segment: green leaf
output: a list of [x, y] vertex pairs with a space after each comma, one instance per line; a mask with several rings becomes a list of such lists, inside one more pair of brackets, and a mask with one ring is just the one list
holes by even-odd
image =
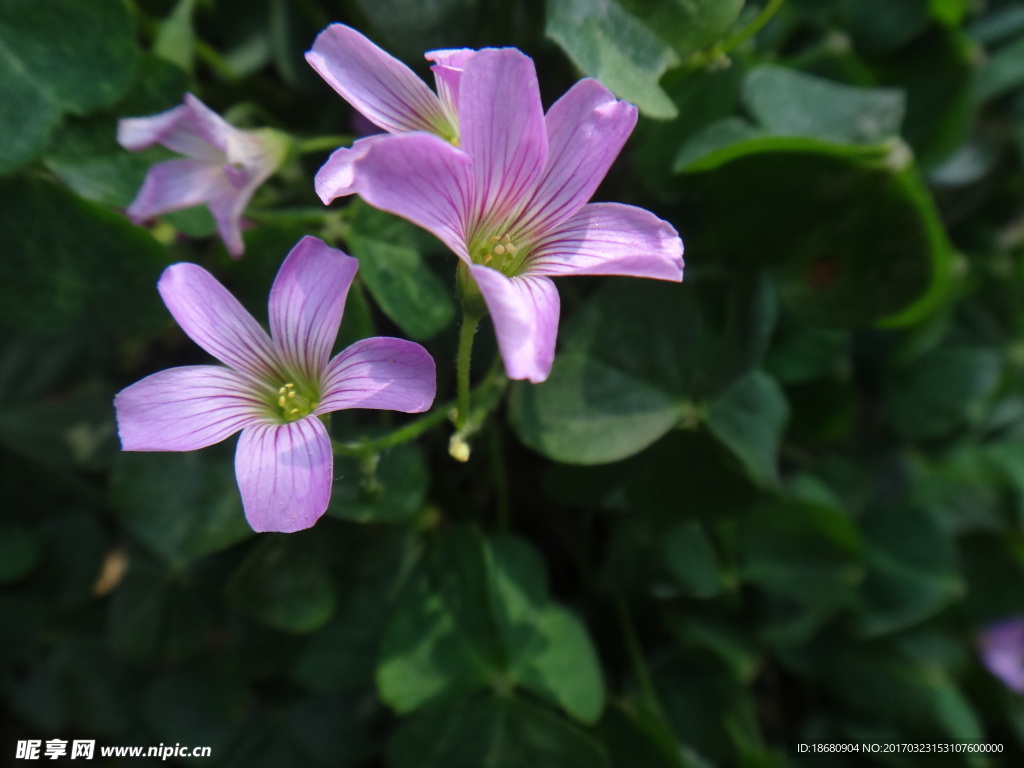
[[428, 709], [404, 722], [392, 738], [388, 748], [389, 762], [397, 768], [522, 768], [533, 765], [556, 766], [560, 768], [608, 768], [608, 758], [602, 747], [588, 735], [549, 712], [516, 697], [490, 694], [463, 700], [453, 705]]
[[752, 699], [745, 682], [740, 680], [722, 661], [707, 651], [688, 651], [675, 654], [651, 670], [656, 691], [666, 719], [678, 742], [718, 763], [732, 753], [732, 742], [739, 738], [756, 738], [757, 724]]
[[360, 260], [360, 274], [374, 298], [388, 316], [409, 336], [415, 339], [428, 339], [449, 325], [454, 316], [453, 290], [443, 284], [428, 266], [423, 256], [418, 238], [406, 222], [366, 206], [359, 206], [352, 222], [353, 230], [347, 239], [352, 254]]
[[925, 31], [928, 25], [928, 10], [929, 0], [894, 0], [878, 5], [846, 1], [841, 3], [848, 18], [847, 24], [857, 49], [871, 56], [878, 56], [895, 52]]
[[823, 328], [794, 323], [782, 326], [773, 341], [765, 362], [765, 369], [782, 384], [798, 384], [821, 378], [842, 368], [850, 342], [850, 334], [842, 330]]
[[116, 143], [116, 121], [112, 118], [95, 118], [88, 121], [65, 122], [55, 133], [49, 144], [44, 160], [47, 168], [76, 193], [87, 200], [125, 209], [139, 192], [149, 166], [166, 158], [162, 151], [156, 150], [134, 153], [125, 150]]
[[0, 101], [0, 132], [6, 138], [0, 145], [0, 173], [6, 173], [19, 167], [35, 158], [42, 150], [61, 118], [61, 108], [21, 70], [20, 63], [0, 40], [0, 92], [5, 96]]
[[412, 532], [396, 526], [387, 527], [347, 525], [339, 537], [344, 544], [340, 549], [334, 548], [335, 558], [343, 565], [338, 574], [337, 607], [331, 621], [309, 637], [302, 652], [296, 657], [289, 671], [289, 678], [309, 690], [319, 693], [351, 691], [362, 695], [374, 687], [374, 671], [386, 623], [409, 576], [413, 559], [419, 556], [419, 542]]
[[[376, 712], [365, 707], [365, 700], [356, 695], [342, 695], [308, 697], [295, 702], [288, 710], [288, 732], [294, 742], [301, 747], [303, 754], [313, 756], [317, 765], [333, 766], [331, 768], [359, 768], [366, 765], [380, 750], [375, 738], [373, 717]], [[304, 758], [301, 764], [308, 764]]]
[[91, 201], [119, 208], [127, 208], [138, 192], [150, 166], [169, 157], [170, 151], [159, 147], [140, 152], [128, 152], [117, 143], [117, 123], [120, 118], [161, 112], [179, 102], [189, 85], [185, 74], [175, 66], [154, 56], [144, 56], [141, 61], [137, 79], [128, 95], [112, 109], [88, 117], [67, 120], [55, 131], [45, 150], [43, 160], [47, 168], [79, 195]]
[[697, 54], [710, 48], [724, 37], [738, 17], [744, 5], [744, 0], [622, 0], [622, 6], [642, 21], [665, 41], [674, 47], [684, 61]]
[[953, 540], [931, 513], [910, 507], [890, 506], [875, 509], [863, 519], [867, 573], [863, 584], [864, 606], [863, 629], [866, 634], [881, 634], [899, 630], [920, 622], [936, 613], [965, 591], [958, 569]]
[[305, 544], [310, 540], [297, 534], [266, 535], [231, 576], [225, 588], [225, 597], [231, 607], [266, 625], [283, 632], [298, 634], [310, 633], [327, 623], [334, 613], [336, 604], [335, 588], [328, 572], [317, 555]]
[[861, 538], [851, 519], [841, 511], [827, 506], [781, 500], [762, 504], [739, 520], [738, 543], [744, 577], [769, 593], [805, 604], [818, 603], [839, 606], [847, 593], [851, 592], [863, 576]]
[[1017, 614], [1020, 610], [1018, 596], [1024, 588], [1024, 545], [1015, 537], [1011, 539], [1004, 534], [991, 534], [984, 536], [966, 537], [958, 543], [962, 562], [962, 570], [970, 599], [961, 602], [962, 609], [972, 624], [977, 625], [998, 621], [1008, 616]]
[[976, 124], [978, 66], [979, 60], [977, 44], [958, 28], [932, 26], [917, 40], [894, 56], [878, 63], [878, 76], [889, 85], [902, 89], [906, 94], [908, 108], [902, 132], [922, 167], [930, 168], [941, 162], [966, 140]]
[[679, 193], [674, 175], [673, 159], [681, 146], [706, 126], [733, 114], [738, 106], [745, 69], [743, 61], [736, 60], [727, 68], [704, 68], [689, 73], [684, 77], [666, 77], [666, 88], [679, 111], [678, 117], [669, 121], [644, 120], [639, 122], [630, 139], [630, 154], [638, 179], [661, 199], [675, 199]]
[[600, 717], [604, 702], [604, 690], [600, 665], [584, 625], [570, 612], [548, 601], [545, 569], [538, 553], [523, 541], [512, 537], [502, 537], [491, 540], [491, 598], [507, 653], [507, 677], [563, 709], [580, 721], [592, 724]]
[[802, 152], [748, 154], [689, 179], [691, 187], [709, 213], [707, 226], [690, 237], [691, 247], [722, 254], [737, 268], [775, 266], [782, 303], [801, 322], [825, 326], [852, 326], [875, 323], [893, 326], [911, 324], [934, 310], [946, 296], [950, 286], [953, 256], [951, 246], [930, 194], [912, 165], [908, 165], [909, 155], [897, 143], [884, 160]]
[[210, 670], [204, 673], [188, 672], [157, 677], [148, 691], [143, 708], [143, 714], [156, 739], [169, 744], [185, 744], [209, 746], [213, 754], [225, 754], [228, 745], [237, 733], [246, 716], [246, 692], [238, 683]]
[[161, 24], [153, 45], [153, 53], [187, 72], [191, 72], [195, 47], [195, 33], [192, 19], [196, 0], [179, 0], [173, 10]]
[[83, 114], [111, 104], [127, 89], [133, 77], [137, 51], [132, 21], [127, 5], [119, 0], [96, 0], [85, 5], [74, 0], [10, 0], [0, 6], [0, 90], [5, 96], [0, 102], [0, 134], [14, 139], [0, 144], [0, 174], [16, 168], [34, 158], [65, 111]]
[[767, 152], [809, 152], [869, 161], [883, 159], [891, 151], [885, 143], [898, 137], [905, 107], [903, 93], [897, 89], [853, 87], [777, 66], [762, 66], [749, 72], [743, 80], [742, 102], [756, 123], [735, 117], [722, 119], [708, 125], [681, 148], [675, 160], [676, 171], [695, 171], [713, 168], [745, 155]]
[[942, 734], [950, 738], [969, 740], [981, 738], [977, 716], [951, 677], [951, 673], [933, 659], [926, 658], [919, 647], [897, 647], [875, 643], [860, 642], [836, 649], [822, 658], [818, 674], [829, 691], [841, 700], [850, 717], [865, 723], [885, 724], [902, 732], [929, 732]]
[[[512, 391], [510, 417], [517, 434], [526, 445], [556, 461], [580, 464], [606, 463], [631, 456], [660, 438], [682, 419], [694, 376], [699, 375], [699, 310], [686, 286], [622, 280], [607, 282], [559, 333], [565, 353], [557, 356], [549, 379], [541, 385], [516, 384]], [[613, 313], [619, 320], [613, 324], [606, 321]]]
[[157, 278], [168, 261], [168, 252], [144, 231], [117, 214], [84, 201], [66, 189], [43, 179], [11, 177], [0, 180], [0, 197], [6, 201], [0, 208], [0, 252], [6, 253], [6, 266], [18, 279], [0, 284], [0, 316], [17, 326], [45, 332], [66, 331], [77, 323], [86, 312], [93, 313], [110, 329], [119, 331], [128, 326], [136, 333], [144, 333], [164, 324], [168, 318], [155, 288]]
[[613, 706], [608, 708], [598, 727], [598, 734], [610, 754], [613, 766], [624, 768], [634, 765], [649, 768], [699, 768], [696, 764], [684, 756], [675, 737], [660, 718], [654, 717], [638, 707]]
[[905, 112], [904, 95], [900, 90], [888, 88], [860, 88], [833, 82], [784, 67], [762, 66], [751, 71], [744, 80], [742, 101], [760, 126], [772, 135], [806, 137], [834, 143], [872, 145], [897, 137]]
[[439, 593], [433, 590], [426, 581], [421, 579], [400, 600], [386, 627], [381, 646], [376, 676], [379, 693], [382, 699], [398, 713], [406, 713], [448, 697], [466, 694], [483, 687], [487, 683], [491, 664], [474, 648], [471, 638], [459, 631], [454, 616]]
[[393, 523], [411, 520], [420, 512], [423, 506], [430, 478], [422, 450], [414, 445], [404, 444], [384, 452], [370, 474], [355, 460], [336, 456], [334, 474], [336, 479], [327, 513], [333, 517], [358, 522]]
[[957, 26], [962, 23], [970, 7], [969, 0], [929, 0], [929, 13], [932, 18], [941, 23], [950, 26]]
[[886, 380], [885, 394], [894, 429], [902, 436], [913, 439], [938, 437], [949, 432], [968, 419], [996, 387], [1002, 367], [1002, 361], [994, 350], [977, 347], [957, 346], [939, 348], [924, 356], [908, 367], [892, 370]]
[[0, 525], [0, 585], [16, 582], [32, 571], [39, 561], [41, 550], [39, 538], [33, 529], [16, 523], [7, 522]]
[[780, 387], [770, 376], [761, 371], [754, 371], [736, 382], [709, 404], [706, 411], [706, 422], [710, 432], [732, 451], [755, 481], [767, 487], [778, 483], [777, 453], [788, 414], [788, 406]]
[[745, 156], [768, 153], [785, 153], [804, 152], [850, 160], [855, 162], [876, 163], [883, 162], [892, 150], [888, 145], [863, 145], [833, 142], [801, 136], [775, 135], [738, 117], [728, 117], [710, 124], [694, 135], [682, 146], [674, 160], [673, 165], [676, 172], [695, 172], [714, 169]]
[[713, 597], [719, 594], [726, 585], [726, 580], [713, 545], [700, 521], [692, 520], [679, 523], [672, 527], [661, 541], [661, 550], [669, 571], [686, 593], [701, 598]]
[[457, 528], [449, 534], [438, 549], [432, 580], [422, 574], [402, 599], [386, 628], [377, 675], [381, 697], [399, 712], [408, 712], [445, 700], [452, 701], [491, 684], [504, 688], [523, 686], [582, 721], [595, 722], [605, 702], [600, 668], [586, 629], [572, 614], [548, 600], [545, 570], [538, 553], [521, 540], [506, 536], [487, 541], [468, 528]]
[[667, 69], [677, 66], [680, 62], [678, 55], [645, 24], [627, 11], [615, 0], [603, 0], [597, 4], [582, 0], [550, 0], [547, 4], [546, 34], [561, 46], [581, 71], [600, 81], [621, 98], [635, 103], [644, 114], [653, 118], [670, 119], [676, 116], [677, 108], [657, 82]]
[[[775, 298], [769, 282], [756, 272], [723, 285], [711, 282], [682, 286], [662, 282], [627, 280], [608, 280], [560, 330], [560, 342], [566, 353], [557, 356], [549, 380], [539, 385], [515, 384], [512, 390], [510, 417], [517, 434], [526, 445], [556, 461], [578, 464], [600, 464], [627, 458], [647, 448], [677, 425], [692, 427], [701, 419], [703, 404], [760, 364], [775, 318]], [[772, 392], [760, 403], [771, 407], [760, 426], [771, 429], [778, 415]], [[756, 396], [773, 385], [760, 386], [765, 374], [755, 376]], [[723, 412], [737, 404], [730, 399]]]
[[117, 515], [127, 530], [172, 565], [182, 567], [199, 558], [227, 548], [253, 534], [243, 513], [230, 457], [226, 451], [210, 449], [206, 451], [154, 453], [120, 452], [114, 464], [112, 498]]
[[618, 460], [638, 453], [669, 431], [681, 418], [681, 405], [677, 399], [629, 373], [600, 362], [568, 353], [557, 357], [549, 378], [542, 386], [515, 385], [511, 400], [511, 418], [518, 435], [525, 444], [553, 460], [578, 464], [599, 464]]
[[[422, 62], [422, 55], [425, 50], [459, 47], [466, 41], [458, 35], [464, 35], [467, 22], [479, 10], [472, 0], [355, 0], [360, 12], [371, 21], [373, 29], [379, 29], [383, 37], [388, 43], [378, 42], [396, 56], [409, 63]], [[509, 24], [511, 15], [505, 8], [490, 9], [488, 21]]]

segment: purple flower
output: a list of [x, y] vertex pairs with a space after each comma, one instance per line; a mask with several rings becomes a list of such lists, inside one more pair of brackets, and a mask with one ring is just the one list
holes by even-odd
[[982, 661], [992, 674], [999, 678], [1008, 688], [1019, 693], [1024, 693], [1024, 618], [1013, 618], [991, 625], [979, 635], [979, 644]]
[[220, 235], [231, 255], [238, 258], [244, 251], [239, 221], [253, 193], [282, 164], [287, 152], [287, 140], [283, 135], [270, 130], [244, 131], [233, 127], [191, 94], [186, 94], [182, 105], [150, 117], [121, 119], [118, 125], [118, 142], [129, 151], [141, 151], [158, 143], [186, 157], [156, 164], [150, 169], [138, 194], [126, 212], [135, 223], [142, 223], [160, 214], [206, 204], [216, 221]]
[[115, 398], [119, 434], [124, 451], [189, 451], [215, 444], [241, 430], [235, 461], [236, 474], [247, 519], [254, 530], [291, 532], [309, 527], [326, 511], [332, 487], [333, 456], [330, 439], [320, 416], [347, 408], [389, 409], [412, 413], [428, 410], [435, 396], [435, 361], [420, 345], [391, 337], [361, 340], [330, 359], [347, 293], [358, 267], [357, 260], [307, 235], [290, 251], [274, 282], [269, 299], [270, 336], [214, 277], [195, 264], [181, 263], [166, 268], [157, 285], [164, 302], [182, 329], [200, 346], [228, 366], [199, 365], [174, 368], [153, 374], [121, 391]]
[[[633, 129], [638, 111], [590, 78], [578, 82], [544, 114], [533, 61], [515, 48], [433, 53], [440, 99], [403, 67], [352, 30], [330, 26], [307, 56], [337, 91], [378, 124], [399, 135], [370, 137], [349, 152], [345, 165], [331, 161], [317, 174], [318, 191], [325, 202], [354, 190], [374, 206], [406, 218], [438, 236], [462, 261], [478, 288], [492, 319], [508, 377], [540, 382], [550, 375], [559, 317], [559, 297], [550, 277], [576, 275], [622, 275], [682, 281], [683, 245], [674, 227], [643, 209], [618, 203], [588, 203]], [[458, 126], [458, 148], [439, 127], [443, 116]], [[372, 77], [374, 63], [382, 67], [385, 74]]]
[[[457, 102], [459, 76], [464, 65], [475, 52], [469, 49], [440, 50], [427, 53], [426, 58], [432, 61], [438, 93], [434, 92], [406, 66], [355, 30], [342, 24], [332, 24], [318, 35], [306, 57], [309, 63], [326, 82], [367, 119], [391, 135], [425, 130], [457, 145], [459, 138]], [[316, 191], [326, 204], [337, 197], [354, 193], [353, 165], [373, 143], [387, 134], [378, 134], [355, 141], [352, 147], [336, 150], [318, 173], [315, 181]]]

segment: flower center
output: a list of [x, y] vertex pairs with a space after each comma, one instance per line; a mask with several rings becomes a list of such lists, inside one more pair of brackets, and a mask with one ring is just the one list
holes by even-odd
[[481, 245], [477, 248], [474, 254], [474, 262], [490, 267], [508, 276], [512, 276], [516, 274], [523, 261], [523, 254], [518, 246], [513, 242], [510, 234], [507, 233], [503, 236], [491, 236]]
[[286, 383], [278, 389], [277, 405], [285, 422], [294, 422], [311, 414], [319, 403], [312, 393], [298, 389], [294, 383]]

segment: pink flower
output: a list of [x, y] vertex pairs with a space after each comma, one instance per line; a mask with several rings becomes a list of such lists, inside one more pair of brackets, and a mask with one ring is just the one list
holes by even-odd
[[989, 626], [980, 634], [979, 641], [981, 657], [986, 667], [1009, 688], [1018, 693], [1024, 693], [1024, 618], [1012, 618]]
[[241, 216], [254, 192], [283, 162], [287, 151], [286, 138], [271, 130], [244, 131], [233, 127], [191, 94], [186, 94], [182, 105], [150, 117], [121, 119], [118, 126], [118, 142], [129, 151], [140, 151], [158, 143], [186, 157], [156, 164], [150, 169], [138, 194], [127, 210], [129, 217], [138, 224], [161, 214], [205, 204], [216, 221], [220, 235], [231, 255], [238, 258], [244, 251], [240, 227]]
[[333, 156], [317, 175], [317, 191], [325, 202], [356, 190], [369, 204], [401, 216], [434, 233], [461, 259], [493, 319], [499, 347], [509, 378], [544, 382], [553, 362], [559, 315], [559, 298], [551, 277], [578, 275], [620, 275], [682, 281], [683, 245], [674, 227], [644, 209], [617, 203], [588, 203], [635, 126], [638, 111], [590, 78], [578, 82], [544, 114], [533, 61], [515, 48], [432, 53], [440, 98], [403, 66], [353, 30], [336, 25], [323, 32], [307, 57], [332, 86], [370, 119], [393, 134], [363, 138], [338, 162]]
[[270, 336], [214, 277], [195, 264], [183, 263], [168, 266], [157, 285], [165, 304], [184, 331], [201, 347], [227, 365], [185, 366], [158, 372], [126, 388], [115, 397], [119, 435], [124, 451], [191, 451], [215, 444], [241, 430], [234, 463], [246, 518], [254, 530], [291, 532], [312, 526], [328, 507], [333, 479], [333, 456], [330, 439], [320, 415], [348, 408], [386, 409], [412, 413], [428, 410], [435, 396], [435, 365], [429, 354], [418, 344], [390, 337], [361, 340], [330, 359], [348, 291], [359, 262], [308, 235], [291, 250], [274, 281], [269, 300]]
[[[425, 130], [457, 145], [459, 136], [457, 105], [459, 76], [463, 65], [475, 52], [469, 49], [444, 50], [427, 53], [425, 58], [435, 62], [433, 67], [438, 93], [436, 94], [405, 65], [381, 49], [356, 30], [341, 24], [332, 24], [319, 34], [305, 58], [325, 81], [368, 120], [392, 135]], [[337, 197], [354, 193], [353, 165], [375, 141], [388, 134], [378, 134], [357, 140], [352, 147], [336, 150], [317, 175], [315, 183], [317, 193], [326, 204]]]

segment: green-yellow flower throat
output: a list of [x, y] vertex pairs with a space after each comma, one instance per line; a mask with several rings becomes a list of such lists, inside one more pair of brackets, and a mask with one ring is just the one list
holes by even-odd
[[285, 422], [294, 422], [311, 414], [318, 404], [317, 400], [308, 393], [297, 389], [295, 383], [286, 383], [278, 389], [277, 405]]
[[506, 233], [503, 237], [491, 236], [474, 252], [474, 262], [494, 269], [508, 276], [513, 276], [517, 273], [523, 262], [525, 254], [512, 240], [511, 235]]

